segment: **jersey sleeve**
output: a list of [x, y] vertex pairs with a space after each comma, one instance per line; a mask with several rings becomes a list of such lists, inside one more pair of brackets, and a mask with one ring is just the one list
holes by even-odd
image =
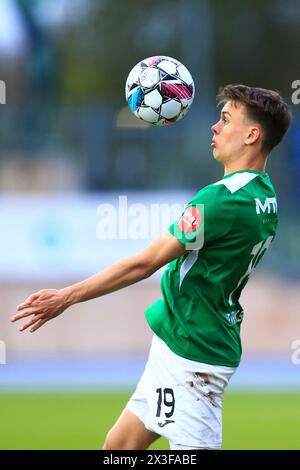
[[178, 220], [169, 227], [169, 232], [179, 240], [182, 244], [186, 245], [186, 249], [200, 249], [206, 245], [224, 237], [231, 230], [236, 214], [236, 203], [234, 199], [227, 189], [223, 187], [218, 186], [201, 191], [189, 202]]

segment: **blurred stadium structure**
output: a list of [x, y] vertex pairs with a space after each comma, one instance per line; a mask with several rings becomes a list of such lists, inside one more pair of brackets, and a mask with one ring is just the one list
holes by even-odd
[[[291, 83], [299, 77], [296, 46], [300, 39], [300, 11], [296, 0], [250, 2], [210, 0], [168, 0], [140, 2], [76, 0], [2, 0], [0, 4], [0, 79], [6, 83], [7, 105], [0, 105], [0, 296], [1, 300], [0, 339], [7, 344], [7, 364], [0, 368], [0, 384], [1, 388], [60, 385], [105, 385], [106, 380], [113, 384], [132, 384], [137, 378], [150, 343], [151, 334], [143, 316], [143, 309], [159, 295], [159, 276], [102, 299], [77, 306], [35, 334], [21, 334], [8, 321], [16, 306], [33, 291], [46, 287], [60, 287], [80, 279], [145, 246], [150, 240], [117, 240], [113, 242], [97, 238], [97, 207], [104, 202], [115, 204], [119, 195], [127, 195], [136, 202], [184, 203], [203, 186], [222, 177], [222, 169], [212, 159], [210, 150], [211, 126], [217, 118], [214, 97], [220, 85], [239, 82], [280, 90], [290, 104]], [[300, 339], [300, 219], [300, 112], [294, 105], [294, 123], [285, 141], [271, 157], [267, 169], [278, 193], [280, 216], [278, 235], [268, 255], [243, 294], [245, 317], [243, 326], [244, 360], [237, 384], [247, 386], [251, 383], [300, 387], [299, 370], [291, 362], [293, 340]], [[125, 80], [131, 67], [143, 58], [158, 53], [176, 57], [190, 69], [195, 80], [197, 97], [188, 116], [178, 124], [164, 129], [144, 126], [127, 109], [124, 97]], [[117, 379], [98, 365], [106, 364], [119, 370], [125, 359], [127, 365]]]

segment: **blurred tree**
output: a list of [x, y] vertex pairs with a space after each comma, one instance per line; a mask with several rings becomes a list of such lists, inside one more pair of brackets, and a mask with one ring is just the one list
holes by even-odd
[[27, 40], [29, 45], [26, 56], [26, 94], [28, 99], [28, 93], [32, 94], [31, 98], [40, 94], [45, 98], [54, 90], [55, 92], [57, 74], [55, 42], [50, 37], [46, 30], [41, 24], [35, 14], [36, 9], [41, 0], [15, 0], [24, 23]]
[[57, 116], [52, 111], [50, 105], [53, 101], [53, 99], [57, 100], [59, 95], [59, 66], [57, 58], [57, 52], [56, 43], [50, 35], [36, 14], [36, 10], [42, 0], [14, 0], [19, 12], [24, 25], [27, 46], [24, 50], [23, 62], [24, 66], [24, 75], [22, 81], [20, 100], [18, 112], [15, 115], [15, 121], [14, 125], [19, 129], [19, 144], [22, 149], [22, 154], [31, 157], [35, 155], [39, 156], [41, 144], [46, 133], [49, 137]]
[[277, 0], [248, 0], [241, 2], [237, 0], [232, 0], [225, 2], [221, 0], [213, 0], [214, 7], [215, 35], [215, 65], [216, 89], [227, 83], [244, 83], [255, 86], [260, 86], [279, 90], [289, 101], [291, 93], [291, 82], [299, 77], [295, 58], [298, 54], [296, 46], [300, 41], [300, 24], [299, 2], [292, 0], [281, 1]]
[[128, 74], [131, 68], [142, 59], [148, 56], [162, 54], [178, 57], [180, 38], [177, 32], [180, 28], [179, 2], [171, 0], [160, 1], [156, 0], [132, 0], [128, 2], [121, 0], [103, 0], [99, 2], [93, 2], [85, 18], [80, 24], [72, 25], [65, 30], [63, 36], [63, 47], [65, 51], [64, 69], [65, 77], [65, 92], [68, 100], [92, 101], [96, 98], [102, 101], [117, 103], [124, 103], [124, 85]]
[[89, 6], [79, 22], [66, 24], [59, 34], [59, 40], [63, 53], [64, 97], [69, 102], [75, 101], [83, 102], [96, 100], [119, 104], [124, 102], [124, 84], [130, 68], [144, 57], [159, 54], [170, 55], [182, 60], [187, 59], [187, 65], [191, 66], [203, 95], [202, 104], [210, 88], [214, 91], [227, 82], [240, 82], [278, 89], [286, 95], [290, 92], [290, 82], [298, 77], [295, 62], [296, 46], [300, 41], [298, 3], [294, 0], [283, 2], [276, 0], [230, 0], [226, 2], [219, 0], [207, 0], [201, 3], [194, 0], [133, 0], [126, 2], [122, 0], [89, 0]]

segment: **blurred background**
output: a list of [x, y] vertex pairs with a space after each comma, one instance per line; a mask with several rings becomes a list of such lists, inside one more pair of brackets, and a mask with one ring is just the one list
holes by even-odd
[[[242, 330], [244, 353], [241, 365], [233, 378], [224, 401], [224, 448], [300, 448], [298, 425], [300, 416], [300, 208], [300, 107], [292, 104], [293, 82], [299, 79], [300, 8], [296, 0], [221, 1], [217, 0], [129, 0], [0, 0], [0, 80], [6, 84], [6, 104], [0, 104], [0, 292], [1, 304], [0, 327], [0, 448], [100, 448], [107, 431], [125, 404], [143, 370], [152, 336], [143, 315], [144, 308], [160, 296], [158, 273], [148, 280], [119, 292], [75, 307], [34, 334], [21, 333], [8, 321], [17, 305], [33, 292], [42, 288], [59, 288], [81, 279], [146, 246], [152, 238], [101, 240], [99, 236], [99, 205], [113, 205], [120, 222], [119, 196], [126, 196], [129, 204], [184, 204], [202, 187], [222, 177], [222, 168], [213, 160], [210, 148], [211, 126], [218, 118], [215, 97], [219, 87], [229, 83], [241, 83], [278, 90], [292, 107], [294, 121], [286, 139], [271, 155], [267, 169], [277, 191], [280, 219], [277, 238], [242, 295], [245, 314]], [[130, 69], [143, 58], [159, 54], [177, 58], [192, 72], [197, 92], [192, 108], [182, 121], [166, 128], [144, 125], [132, 115], [125, 101], [125, 82]], [[166, 448], [166, 441], [160, 440], [152, 448]]]

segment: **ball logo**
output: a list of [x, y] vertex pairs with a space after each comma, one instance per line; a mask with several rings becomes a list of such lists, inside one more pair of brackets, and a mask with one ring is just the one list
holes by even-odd
[[193, 232], [197, 230], [201, 223], [201, 214], [199, 210], [195, 207], [188, 207], [180, 219], [178, 225], [182, 232], [187, 233]]
[[141, 86], [148, 88], [150, 88], [157, 84], [159, 80], [159, 73], [158, 69], [157, 69], [150, 67], [143, 70], [140, 75], [140, 82]]

